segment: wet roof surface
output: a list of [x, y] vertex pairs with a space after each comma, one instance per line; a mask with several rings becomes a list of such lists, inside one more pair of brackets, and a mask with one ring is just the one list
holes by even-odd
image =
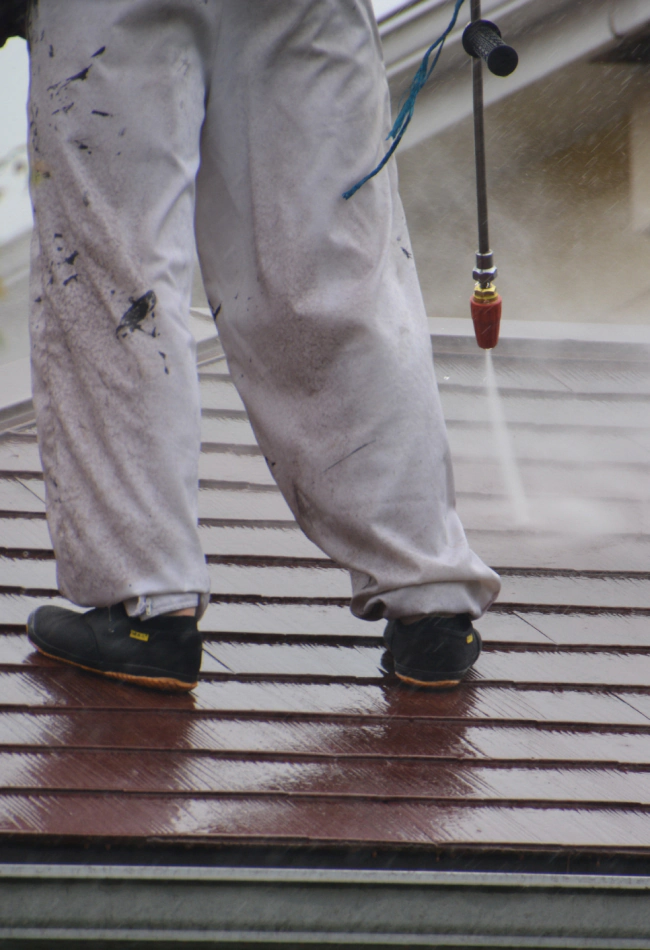
[[212, 603], [202, 623], [206, 645], [200, 684], [191, 696], [170, 696], [121, 685], [60, 665], [33, 652], [24, 635], [25, 619], [34, 606], [57, 598], [53, 556], [47, 531], [35, 430], [28, 426], [0, 437], [0, 836], [19, 842], [101, 840], [214, 843], [370, 846], [616, 852], [650, 852], [650, 572], [649, 568], [650, 378], [647, 350], [638, 347], [503, 342], [493, 356], [532, 517], [531, 525], [515, 524], [486, 412], [484, 356], [469, 339], [436, 339], [436, 362], [455, 463], [459, 508], [474, 548], [504, 576], [502, 598], [478, 625], [486, 646], [473, 674], [453, 693], [435, 694], [403, 688], [381, 670], [381, 625], [357, 621], [347, 611], [348, 577], [301, 534], [267, 471], [222, 357], [200, 368], [204, 410], [200, 495], [201, 533], [212, 576]]

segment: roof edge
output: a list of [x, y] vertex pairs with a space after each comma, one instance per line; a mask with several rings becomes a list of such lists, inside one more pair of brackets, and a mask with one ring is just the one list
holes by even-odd
[[[31, 391], [30, 359], [26, 357], [2, 366], [2, 378], [0, 382], [0, 434], [14, 428], [31, 424], [36, 420]], [[223, 357], [223, 351], [218, 336], [213, 335], [197, 341], [197, 366], [201, 366]]]

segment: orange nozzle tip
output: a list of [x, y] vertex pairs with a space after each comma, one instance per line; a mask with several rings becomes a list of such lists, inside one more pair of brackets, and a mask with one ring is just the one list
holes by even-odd
[[498, 295], [496, 300], [489, 302], [479, 301], [473, 296], [470, 300], [470, 305], [476, 340], [479, 346], [484, 349], [492, 349], [498, 344], [502, 307], [502, 298]]

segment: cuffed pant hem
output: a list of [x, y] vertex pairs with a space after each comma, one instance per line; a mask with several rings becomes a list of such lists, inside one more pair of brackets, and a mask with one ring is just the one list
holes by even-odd
[[209, 594], [204, 593], [188, 592], [135, 597], [125, 600], [124, 605], [128, 616], [152, 618], [168, 613], [190, 608], [197, 608], [197, 620], [204, 614], [209, 602]]
[[371, 620], [385, 619], [389, 620], [412, 616], [438, 614], [454, 615], [468, 613], [473, 620], [479, 619], [498, 597], [501, 585], [497, 575], [492, 572], [491, 583], [469, 583], [455, 582], [433, 583], [387, 591], [372, 595], [359, 593], [353, 596], [350, 605], [351, 612], [360, 619]]

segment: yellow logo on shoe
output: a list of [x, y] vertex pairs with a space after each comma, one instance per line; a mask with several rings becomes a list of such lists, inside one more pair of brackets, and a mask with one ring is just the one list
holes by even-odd
[[473, 638], [473, 634], [469, 634], [466, 638], [466, 641], [469, 645], [469, 643], [473, 642], [474, 636]]
[[130, 633], [130, 637], [139, 640], [144, 641], [148, 641], [150, 635], [147, 633], [131, 630]]

